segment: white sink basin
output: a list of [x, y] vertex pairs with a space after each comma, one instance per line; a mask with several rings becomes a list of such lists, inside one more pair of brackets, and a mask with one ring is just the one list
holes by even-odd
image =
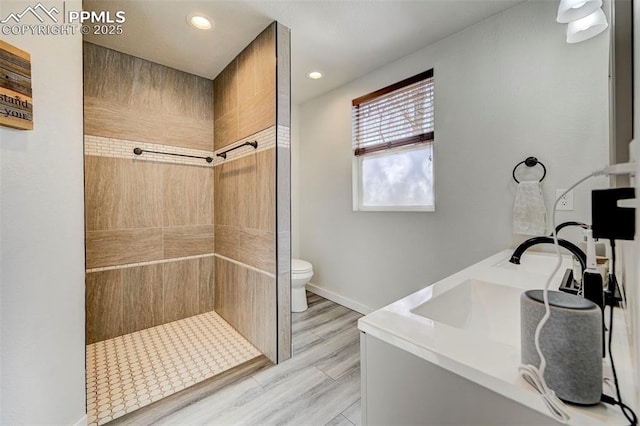
[[451, 289], [433, 297], [427, 301], [415, 307], [411, 312], [436, 322], [467, 331], [476, 337], [485, 338], [505, 344], [520, 346], [520, 323], [519, 319], [521, 289], [475, 279], [467, 279]]
[[[522, 257], [520, 266], [507, 263], [514, 250], [505, 250], [499, 253], [419, 290], [360, 319], [358, 324], [368, 352], [370, 338], [374, 338], [412, 354], [430, 363], [541, 413], [547, 413], [547, 409], [537, 393], [521, 378], [518, 369], [521, 363], [520, 344], [520, 298], [524, 291], [543, 288], [558, 261], [554, 254], [529, 252]], [[595, 407], [583, 408], [569, 407], [572, 425], [596, 424], [600, 425], [625, 424], [623, 417], [616, 408], [600, 404]], [[550, 289], [557, 289], [565, 270], [572, 267], [572, 256], [563, 255], [560, 269], [550, 282]], [[627, 348], [624, 363], [629, 378], [633, 376]], [[637, 391], [630, 378], [628, 394], [634, 395]], [[622, 339], [613, 339], [626, 346], [625, 334], [621, 328]], [[616, 312], [622, 318], [617, 324], [624, 324], [624, 312]], [[439, 381], [440, 390], [447, 388], [447, 382]], [[452, 394], [450, 398], [461, 397]]]

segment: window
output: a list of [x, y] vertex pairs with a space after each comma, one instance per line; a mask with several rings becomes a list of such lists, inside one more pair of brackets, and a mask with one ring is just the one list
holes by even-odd
[[352, 100], [353, 147], [354, 151], [353, 176], [354, 210], [371, 211], [434, 211], [433, 155], [432, 148], [434, 138], [434, 94], [433, 71], [432, 69], [392, 85]]

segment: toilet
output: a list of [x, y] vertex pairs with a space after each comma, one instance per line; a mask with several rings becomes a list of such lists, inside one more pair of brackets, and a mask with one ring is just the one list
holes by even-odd
[[313, 269], [312, 264], [304, 260], [292, 258], [291, 267], [291, 283], [292, 287], [291, 296], [291, 308], [292, 312], [302, 312], [306, 310], [308, 306], [307, 305], [306, 290], [305, 286], [309, 282], [313, 275]]

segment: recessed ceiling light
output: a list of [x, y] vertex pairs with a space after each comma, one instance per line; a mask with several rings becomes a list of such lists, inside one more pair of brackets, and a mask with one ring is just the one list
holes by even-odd
[[193, 26], [198, 29], [205, 30], [211, 29], [213, 26], [212, 20], [206, 16], [202, 14], [197, 13], [193, 13], [187, 17], [187, 21]]
[[317, 71], [313, 71], [308, 74], [308, 77], [312, 79], [319, 79], [323, 77], [323, 75], [322, 73]]

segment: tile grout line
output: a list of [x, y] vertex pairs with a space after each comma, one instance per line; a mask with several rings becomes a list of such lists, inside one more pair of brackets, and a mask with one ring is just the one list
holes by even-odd
[[347, 422], [351, 425], [355, 426], [356, 425], [352, 422], [351, 422], [349, 418], [348, 418], [343, 414], [346, 409], [344, 411], [337, 416], [336, 417], [340, 416], [341, 417]]
[[318, 338], [323, 342], [324, 342], [328, 339], [325, 337], [321, 336], [314, 332], [314, 330], [309, 330], [311, 333], [312, 334]]
[[349, 410], [352, 406], [356, 404], [360, 405], [361, 399], [360, 397], [358, 400], [346, 408], [341, 413], [341, 415], [345, 417], [349, 422], [355, 426], [355, 423], [351, 421], [351, 419], [344, 414], [347, 410]]
[[254, 378], [255, 374], [254, 374], [250, 376], [250, 378], [260, 389], [263, 394], [264, 392], [264, 386], [263, 386]]
[[221, 259], [235, 264], [241, 266], [258, 273], [262, 274], [271, 278], [275, 278], [275, 274], [265, 271], [244, 263], [228, 257], [221, 255], [217, 253], [212, 254], [216, 257]]
[[[149, 261], [117, 265], [113, 265], [101, 267], [86, 269], [86, 273], [90, 273], [129, 268], [141, 266], [145, 266], [175, 262], [204, 258], [209, 257], [213, 257], [215, 253], [207, 253], [205, 254], [164, 259]], [[164, 242], [163, 245], [163, 251], [164, 249]]]
[[321, 369], [314, 364], [313, 367], [313, 368], [317, 370], [333, 382], [337, 381], [334, 379], [326, 373]]

